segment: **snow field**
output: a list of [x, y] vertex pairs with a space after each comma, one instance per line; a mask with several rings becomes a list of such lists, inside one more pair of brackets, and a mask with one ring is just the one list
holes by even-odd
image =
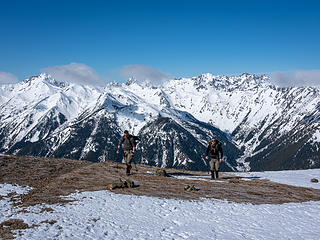
[[20, 218], [30, 225], [39, 223], [46, 220], [55, 220], [58, 222], [52, 225], [43, 223], [39, 227], [24, 230], [22, 236], [16, 239], [318, 239], [320, 232], [319, 226], [320, 220], [320, 204], [315, 202], [275, 205], [259, 205], [228, 203], [223, 201], [212, 200], [196, 201], [188, 201], [161, 199], [150, 197], [142, 197], [116, 194], [106, 191], [99, 191], [95, 192], [87, 192], [74, 194], [69, 197], [79, 200], [64, 206], [55, 205], [51, 207], [56, 211], [51, 213], [39, 213], [42, 206], [31, 207], [27, 210], [32, 212], [15, 214], [14, 218]]
[[274, 182], [277, 182], [283, 184], [288, 184], [288, 185], [304, 187], [320, 189], [320, 183], [319, 183], [315, 183], [311, 182], [311, 179], [314, 178], [318, 179], [319, 181], [320, 182], [320, 169], [309, 169], [307, 170], [296, 170], [276, 171], [254, 172], [250, 172], [242, 173], [240, 172], [232, 173], [238, 175], [236, 176], [247, 177], [257, 177], [265, 179], [268, 179]]
[[[192, 201], [169, 199], [163, 199], [152, 197], [116, 194], [108, 191], [73, 193], [66, 198], [78, 200], [65, 205], [39, 205], [28, 208], [29, 213], [18, 212], [19, 208], [14, 208], [6, 197], [0, 200], [1, 212], [0, 221], [16, 218], [22, 219], [29, 225], [37, 224], [41, 226], [21, 231], [24, 234], [16, 239], [134, 239], [247, 239], [319, 239], [320, 231], [320, 202], [291, 203], [278, 205], [274, 204], [252, 205], [254, 204], [235, 203], [212, 199], [204, 199], [200, 201]], [[273, 172], [251, 173], [235, 173], [241, 176], [265, 178], [277, 182], [299, 186], [311, 186], [319, 189], [319, 184], [311, 183], [309, 179], [319, 176], [320, 169]], [[27, 192], [31, 188], [23, 188], [6, 184], [0, 184], [0, 195], [6, 195], [11, 192], [15, 191], [19, 194]], [[39, 212], [46, 207], [54, 208], [54, 212]], [[56, 220], [55, 224], [40, 223], [47, 220]], [[195, 177], [204, 180], [210, 180], [205, 177]]]

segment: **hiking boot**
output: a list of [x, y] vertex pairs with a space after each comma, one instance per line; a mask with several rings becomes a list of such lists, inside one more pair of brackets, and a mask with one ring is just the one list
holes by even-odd
[[214, 180], [215, 179], [214, 172], [215, 171], [211, 171], [211, 180]]
[[126, 175], [129, 176], [130, 174], [131, 166], [127, 166], [126, 171]]

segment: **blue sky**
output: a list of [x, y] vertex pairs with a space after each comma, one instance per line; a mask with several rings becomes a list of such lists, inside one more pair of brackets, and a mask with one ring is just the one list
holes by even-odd
[[190, 77], [209, 72], [215, 74], [266, 73], [277, 72], [312, 71], [317, 74], [320, 67], [320, 3], [316, 1], [218, 1], [135, 1], [59, 1], [20, 1], [0, 1], [0, 72], [10, 74], [20, 80], [44, 71], [54, 71], [61, 66], [67, 68], [73, 63], [93, 71], [96, 77], [111, 80], [123, 81], [131, 72], [123, 72], [123, 67], [132, 66], [131, 71], [136, 72], [135, 66], [140, 67], [138, 71], [143, 71], [143, 66], [147, 66], [147, 70], [174, 77]]

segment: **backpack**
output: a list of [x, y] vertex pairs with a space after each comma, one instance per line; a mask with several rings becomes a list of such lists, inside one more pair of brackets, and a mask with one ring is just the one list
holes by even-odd
[[[134, 135], [130, 135], [129, 139], [130, 138], [131, 140], [132, 138], [136, 146], [136, 141], [140, 141], [140, 138], [139, 137]], [[130, 141], [129, 142], [132, 148], [132, 145]]]
[[215, 150], [221, 149], [222, 145], [222, 142], [216, 139], [212, 139], [208, 141], [208, 143], [210, 147], [210, 152], [212, 149], [212, 144], [211, 146], [212, 141], [216, 140], [214, 141], [216, 141], [216, 145], [214, 153], [215, 152], [217, 151]]
[[134, 141], [140, 141], [140, 138], [137, 136], [131, 135], [131, 137], [132, 137]]

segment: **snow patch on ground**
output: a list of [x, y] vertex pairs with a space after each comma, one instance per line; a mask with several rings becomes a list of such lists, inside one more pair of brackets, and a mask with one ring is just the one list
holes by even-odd
[[294, 186], [306, 187], [320, 189], [320, 183], [314, 183], [310, 181], [313, 178], [317, 178], [320, 182], [320, 169], [309, 169], [307, 170], [300, 170], [272, 171], [258, 172], [254, 172], [240, 173], [242, 172], [232, 173], [237, 175], [237, 176], [254, 178], [255, 177], [264, 179], [268, 179], [271, 181], [283, 184], [286, 184]]
[[202, 176], [198, 175], [200, 176], [170, 176], [178, 179], [179, 179], [197, 181], [203, 181], [218, 182], [225, 182], [221, 180], [211, 180], [211, 177], [209, 176]]
[[[293, 186], [306, 187], [311, 188], [320, 189], [320, 183], [315, 183], [311, 182], [311, 179], [314, 178], [318, 179], [320, 182], [320, 169], [310, 169], [306, 170], [297, 170], [276, 171], [254, 172], [235, 172], [229, 173], [243, 178], [241, 179], [245, 181], [250, 181], [254, 179], [265, 179], [282, 184], [292, 185]], [[190, 180], [209, 181], [211, 176], [171, 176], [178, 179]], [[210, 180], [215, 182], [220, 182], [219, 180]]]
[[6, 196], [10, 193], [16, 192], [17, 195], [25, 194], [29, 192], [32, 188], [30, 187], [22, 187], [17, 185], [5, 184], [0, 184], [0, 196]]
[[11, 218], [15, 218], [16, 215], [19, 210], [19, 208], [14, 207], [10, 201], [10, 199], [7, 195], [15, 192], [14, 196], [17, 196], [22, 194], [26, 194], [33, 188], [29, 187], [23, 187], [15, 185], [7, 184], [0, 184], [0, 223], [7, 220]]
[[[51, 205], [55, 212], [40, 213], [41, 206], [29, 207], [30, 213], [19, 213], [13, 217], [22, 219], [29, 225], [40, 223], [40, 227], [23, 230], [23, 236], [16, 239], [207, 239], [312, 239], [317, 239], [320, 233], [319, 225], [320, 221], [320, 206], [318, 202], [296, 203], [277, 205], [259, 205], [230, 203], [218, 200], [188, 201], [168, 199], [160, 199], [151, 197], [115, 194], [107, 191], [74, 193], [70, 197], [79, 201], [64, 205]], [[47, 220], [57, 220], [53, 225], [41, 222]]]

